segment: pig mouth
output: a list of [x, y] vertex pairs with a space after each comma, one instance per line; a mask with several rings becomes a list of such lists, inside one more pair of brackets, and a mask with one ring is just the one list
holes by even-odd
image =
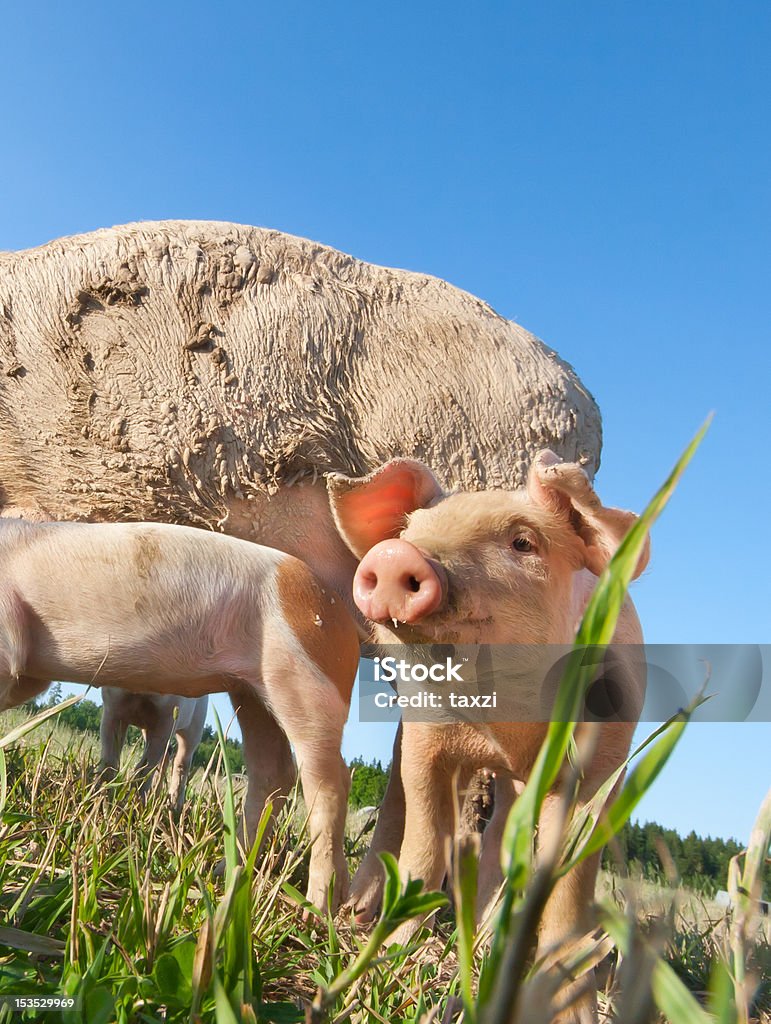
[[455, 608], [452, 601], [445, 615], [433, 616], [416, 623], [405, 623], [392, 621], [372, 623], [372, 635], [375, 642], [381, 644], [423, 645], [428, 644], [471, 644], [484, 642], [484, 635], [491, 622], [490, 617], [479, 615], [476, 609], [467, 611], [465, 615]]
[[[373, 636], [376, 642], [385, 645], [395, 644], [410, 645], [422, 645], [437, 642], [437, 630], [432, 628], [428, 625], [422, 624], [418, 626], [397, 622], [391, 624], [379, 623], [373, 624]], [[452, 631], [446, 630], [438, 630], [442, 638], [448, 637]], [[458, 642], [454, 639], [448, 640], [444, 642]]]

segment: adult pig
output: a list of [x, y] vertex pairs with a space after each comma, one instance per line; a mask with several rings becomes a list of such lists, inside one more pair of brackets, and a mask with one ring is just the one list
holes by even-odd
[[[431, 465], [446, 489], [521, 486], [534, 453], [545, 445], [593, 474], [598, 465], [601, 439], [599, 410], [570, 367], [528, 332], [501, 317], [482, 301], [433, 277], [370, 265], [318, 244], [270, 230], [221, 223], [172, 221], [130, 225], [63, 239], [30, 251], [0, 254], [0, 514], [34, 519], [145, 520], [195, 524], [277, 547], [306, 561], [321, 579], [348, 599], [357, 561], [336, 532], [321, 475], [327, 472], [363, 476], [394, 456], [415, 456]], [[249, 778], [264, 779], [265, 796], [290, 776], [291, 758], [284, 736], [256, 701], [252, 710], [264, 762]], [[398, 809], [380, 820], [379, 828], [401, 830]], [[283, 769], [266, 775], [273, 761]]]

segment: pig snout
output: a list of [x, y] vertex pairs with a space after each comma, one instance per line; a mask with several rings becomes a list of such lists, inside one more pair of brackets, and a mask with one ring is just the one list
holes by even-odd
[[395, 620], [404, 623], [417, 623], [441, 606], [446, 590], [446, 578], [441, 567], [431, 561], [416, 547], [404, 540], [393, 539], [378, 543], [364, 556], [355, 574], [353, 588], [354, 601], [361, 612], [371, 621], [384, 623]]

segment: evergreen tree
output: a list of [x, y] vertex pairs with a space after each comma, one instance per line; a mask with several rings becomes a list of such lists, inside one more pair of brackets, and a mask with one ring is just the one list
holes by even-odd
[[[627, 868], [633, 872], [636, 868], [646, 878], [659, 882], [667, 882], [667, 874], [658, 849], [660, 843], [666, 847], [682, 883], [711, 897], [719, 889], [726, 889], [730, 860], [742, 851], [742, 847], [734, 840], [724, 840], [712, 837], [702, 838], [692, 831], [683, 839], [676, 830], [664, 828], [651, 821], [641, 825], [637, 823], [627, 823], [617, 838], [616, 846]], [[613, 870], [619, 868], [609, 847], [603, 854], [603, 865]], [[768, 897], [771, 886], [767, 880], [764, 899]]]
[[356, 808], [367, 806], [378, 806], [382, 803], [389, 776], [389, 769], [383, 769], [380, 761], [373, 761], [369, 764], [364, 762], [363, 758], [357, 757], [351, 763], [352, 778], [349, 799], [350, 804]]

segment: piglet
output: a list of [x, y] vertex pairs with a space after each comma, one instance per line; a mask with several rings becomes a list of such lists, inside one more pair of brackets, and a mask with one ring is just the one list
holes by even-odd
[[[398, 458], [361, 480], [332, 474], [327, 481], [333, 514], [341, 536], [360, 560], [353, 587], [355, 604], [372, 625], [373, 640], [381, 644], [473, 644], [570, 645], [598, 577], [637, 517], [603, 505], [580, 466], [563, 462], [548, 450], [537, 455], [524, 490], [445, 494], [429, 469], [419, 462]], [[452, 775], [487, 767], [497, 772], [496, 809], [483, 841], [480, 904], [488, 903], [500, 878], [499, 851], [503, 824], [516, 788], [527, 779], [547, 730], [547, 721], [492, 721], [443, 724], [404, 720], [400, 763], [394, 760], [404, 793], [392, 777], [372, 849], [354, 879], [351, 902], [361, 918], [375, 912], [381, 874], [374, 858], [379, 849], [397, 847], [401, 877], [421, 878], [429, 890], [440, 887], [447, 868], [446, 853], [453, 828]], [[596, 854], [559, 881], [545, 909], [539, 940], [539, 955], [592, 928], [591, 906], [600, 854]], [[585, 803], [626, 757], [644, 696], [645, 674], [634, 654], [622, 674], [628, 720], [601, 725], [596, 748], [580, 784], [578, 800]], [[541, 851], [553, 848], [560, 832], [560, 801], [556, 788], [545, 800], [537, 837]], [[587, 988], [560, 1020], [583, 1023], [596, 1021], [596, 994]], [[627, 600], [614, 642], [639, 644], [642, 640], [637, 614]], [[404, 942], [416, 926], [411, 922], [394, 936]], [[403, 833], [397, 826], [401, 800], [405, 804]], [[638, 576], [648, 560], [647, 548], [635, 570]]]
[[291, 783], [293, 768], [287, 737], [295, 750], [309, 814], [312, 847], [308, 893], [311, 902], [324, 907], [329, 884], [334, 876], [333, 902], [338, 904], [348, 886], [342, 839], [350, 777], [339, 750], [359, 653], [357, 630], [341, 599], [322, 585], [304, 563], [282, 552], [230, 537], [181, 526], [138, 524], [33, 523], [0, 519], [0, 711], [42, 692], [52, 680], [115, 686], [138, 693], [163, 693], [195, 698], [214, 692], [227, 692], [238, 712], [249, 779], [245, 808], [247, 831], [253, 836], [266, 795]]

